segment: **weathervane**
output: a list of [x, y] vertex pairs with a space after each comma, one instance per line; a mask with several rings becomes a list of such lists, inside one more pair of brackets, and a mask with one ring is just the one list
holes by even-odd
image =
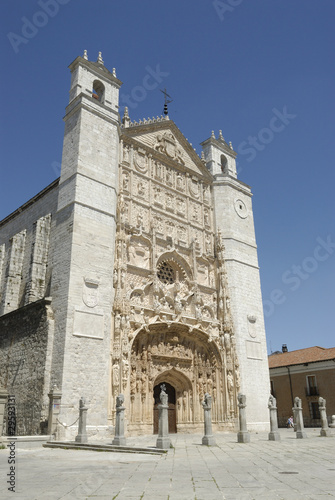
[[172, 102], [171, 96], [168, 94], [167, 93], [166, 88], [163, 89], [165, 90], [160, 90], [164, 95], [164, 110], [163, 112], [166, 117], [168, 114], [168, 104]]

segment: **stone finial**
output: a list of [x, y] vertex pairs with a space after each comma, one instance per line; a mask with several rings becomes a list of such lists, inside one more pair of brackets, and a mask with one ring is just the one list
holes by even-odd
[[211, 138], [215, 139], [215, 137], [214, 130], [212, 130], [211, 134]]
[[128, 111], [128, 107], [126, 106], [124, 110], [124, 114], [122, 119], [122, 123], [125, 128], [128, 128], [130, 125], [130, 119]]
[[231, 141], [229, 141], [229, 145], [230, 149], [233, 149], [233, 146]]
[[86, 60], [88, 60], [87, 51], [88, 50], [84, 50], [83, 58]]
[[102, 52], [100, 52], [99, 51], [98, 56], [97, 62], [100, 64], [104, 65], [104, 62], [102, 58]]
[[219, 140], [224, 140], [222, 133], [222, 130], [219, 130]]
[[201, 152], [201, 160], [205, 161], [205, 155], [203, 149]]
[[116, 69], [114, 68], [113, 67], [112, 72], [113, 76], [116, 77]]

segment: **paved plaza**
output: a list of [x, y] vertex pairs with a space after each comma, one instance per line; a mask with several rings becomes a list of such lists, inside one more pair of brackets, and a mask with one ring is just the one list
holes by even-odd
[[[28, 449], [17, 448], [17, 476], [15, 493], [9, 492], [5, 483], [9, 467], [7, 463], [8, 450], [0, 450], [0, 499], [55, 500], [87, 499], [122, 500], [128, 499], [145, 500], [216, 500], [220, 499], [243, 500], [256, 499], [277, 500], [324, 499], [335, 498], [335, 436], [324, 438], [319, 437], [320, 429], [306, 429], [308, 439], [296, 439], [292, 429], [280, 429], [281, 442], [268, 442], [266, 433], [252, 434], [250, 444], [237, 444], [236, 434], [221, 433], [216, 435], [217, 447], [201, 446], [202, 435], [186, 434], [171, 435], [172, 448], [163, 456], [123, 453], [116, 453], [76, 450], [50, 449], [39, 447]], [[127, 445], [154, 446], [156, 437], [152, 435], [128, 438]]]

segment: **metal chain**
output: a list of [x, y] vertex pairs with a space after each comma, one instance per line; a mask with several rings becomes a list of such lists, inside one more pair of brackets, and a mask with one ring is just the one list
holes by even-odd
[[79, 419], [79, 416], [77, 419], [73, 424], [69, 425], [64, 424], [61, 422], [60, 422], [58, 418], [56, 418], [57, 422], [61, 425], [66, 428], [69, 427], [73, 426]]

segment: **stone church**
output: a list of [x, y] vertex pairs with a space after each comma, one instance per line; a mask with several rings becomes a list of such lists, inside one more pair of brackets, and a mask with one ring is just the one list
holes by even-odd
[[70, 100], [66, 110], [61, 176], [0, 223], [0, 386], [16, 397], [17, 435], [57, 432], [58, 437], [72, 439], [77, 433], [78, 401], [83, 396], [89, 409], [87, 419], [89, 434], [96, 438], [111, 435], [115, 419], [115, 398], [121, 392], [125, 397], [127, 431], [129, 435], [156, 432], [159, 385], [165, 382], [169, 398], [169, 432], [203, 432], [202, 402], [207, 391], [213, 398], [212, 416], [214, 430], [235, 430], [238, 418], [237, 393], [245, 393], [247, 400], [248, 430], [266, 430], [268, 426], [269, 375], [259, 273], [250, 187], [237, 179], [235, 152], [220, 133], [203, 141], [201, 158], [168, 115], [132, 122], [126, 108], [122, 119], [119, 114], [119, 92], [122, 82], [105, 67], [100, 53], [97, 62], [88, 61], [86, 50], [84, 56], [76, 58], [70, 66], [71, 74]]

